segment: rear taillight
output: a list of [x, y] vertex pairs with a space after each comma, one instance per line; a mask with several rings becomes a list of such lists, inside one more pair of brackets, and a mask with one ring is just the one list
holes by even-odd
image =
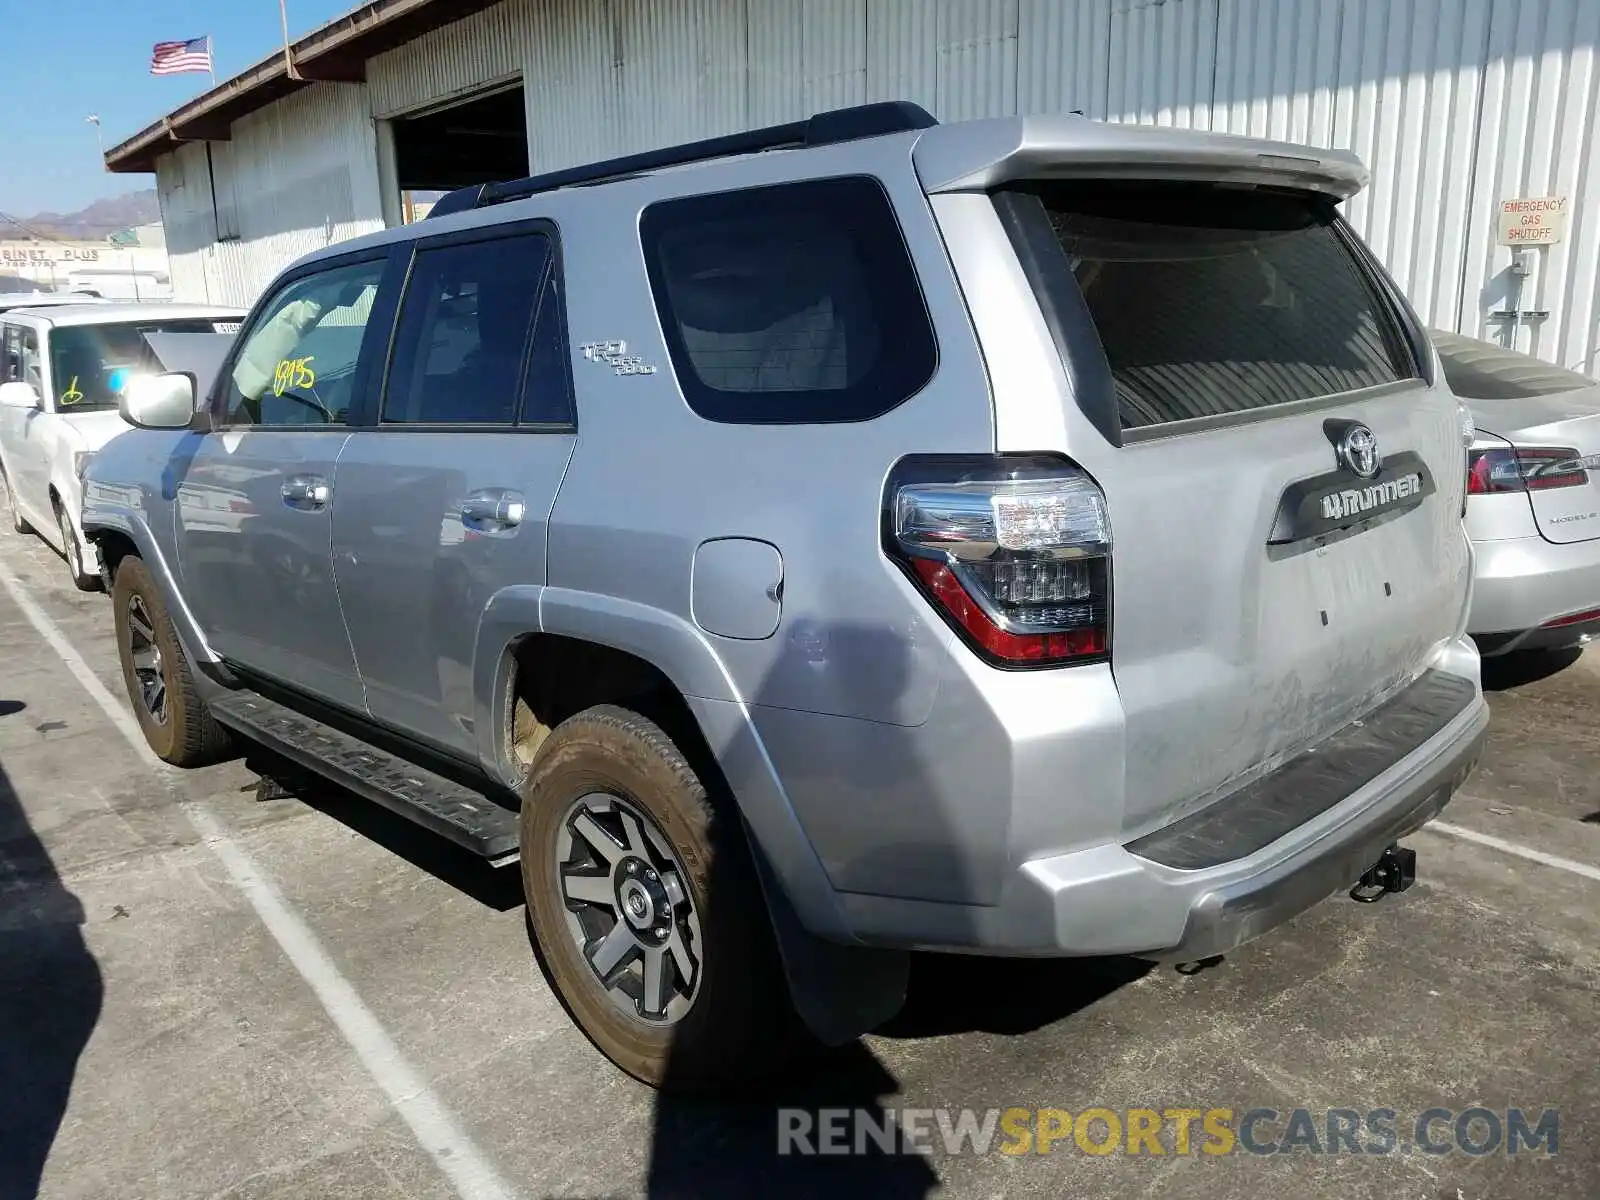
[[1471, 450], [1468, 457], [1468, 494], [1488, 494], [1540, 490], [1587, 485], [1590, 479], [1576, 449], [1557, 447], [1516, 447]]
[[990, 662], [1011, 668], [1102, 661], [1109, 653], [1109, 586], [1111, 538], [1103, 493], [1091, 478], [1065, 460], [1040, 456], [930, 457], [903, 459], [889, 480], [884, 516], [886, 549], [966, 642]]
[[1600, 621], [1600, 609], [1591, 609], [1547, 621], [1540, 628], [1557, 628], [1586, 623], [1593, 621]]

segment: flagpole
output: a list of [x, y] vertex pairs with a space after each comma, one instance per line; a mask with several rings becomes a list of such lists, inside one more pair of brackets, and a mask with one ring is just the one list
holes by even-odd
[[291, 80], [299, 80], [300, 78], [294, 63], [291, 48], [286, 5], [286, 0], [280, 0], [280, 17], [283, 41], [283, 51], [286, 73], [286, 77]]
[[216, 87], [216, 80], [214, 66], [214, 49], [211, 35], [207, 33], [207, 51], [208, 73], [210, 77], [210, 82], [213, 89]]

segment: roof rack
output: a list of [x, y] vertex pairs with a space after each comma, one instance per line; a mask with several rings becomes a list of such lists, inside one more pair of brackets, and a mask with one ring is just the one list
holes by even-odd
[[815, 114], [808, 119], [721, 136], [559, 170], [514, 181], [473, 185], [449, 192], [438, 201], [428, 215], [432, 218], [519, 199], [564, 187], [591, 185], [666, 167], [781, 148], [813, 147], [932, 127], [939, 122], [923, 108], [906, 100], [867, 104]]

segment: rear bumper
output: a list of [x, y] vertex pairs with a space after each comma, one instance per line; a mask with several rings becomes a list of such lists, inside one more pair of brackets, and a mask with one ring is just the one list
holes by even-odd
[[1431, 764], [1393, 793], [1386, 803], [1375, 804], [1347, 829], [1323, 840], [1304, 853], [1232, 885], [1206, 891], [1191, 903], [1183, 933], [1176, 945], [1152, 957], [1169, 961], [1190, 961], [1226, 952], [1295, 916], [1343, 888], [1351, 886], [1379, 857], [1385, 848], [1434, 819], [1475, 766], [1487, 734], [1487, 709], [1478, 701], [1481, 720], [1473, 720]]
[[[1475, 681], [1457, 675], [1462, 699], [1420, 745], [1343, 788], [1331, 776], [1341, 769], [1337, 752], [1311, 751], [1312, 769], [1324, 771], [1337, 799], [1263, 844], [1258, 836], [1244, 855], [1189, 870], [1168, 863], [1187, 860], [1180, 854], [1164, 853], [1167, 863], [1136, 853], [1139, 842], [1105, 844], [1025, 862], [1009, 876], [998, 905], [962, 907], [847, 894], [841, 897], [856, 937], [873, 944], [1011, 955], [1083, 955], [1130, 954], [1166, 961], [1187, 961], [1228, 952], [1355, 882], [1389, 844], [1422, 826], [1445, 806], [1477, 761], [1487, 729], [1489, 712]], [[1333, 736], [1359, 741], [1364, 731], [1383, 718], [1377, 710]], [[1307, 769], [1302, 758], [1279, 768], [1281, 773]], [[1232, 795], [1216, 805], [1232, 809]]]
[[1559, 545], [1536, 536], [1522, 538], [1475, 542], [1475, 588], [1467, 627], [1486, 656], [1521, 649], [1552, 648], [1576, 643], [1582, 634], [1598, 632], [1591, 626], [1579, 625], [1542, 629], [1547, 622], [1572, 614], [1600, 608], [1600, 539]]

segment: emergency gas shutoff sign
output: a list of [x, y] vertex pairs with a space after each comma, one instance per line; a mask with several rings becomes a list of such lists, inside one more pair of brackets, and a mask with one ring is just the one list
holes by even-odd
[[1498, 228], [1498, 242], [1504, 246], [1549, 245], [1560, 242], [1563, 238], [1566, 221], [1567, 197], [1528, 197], [1503, 200], [1500, 205]]

